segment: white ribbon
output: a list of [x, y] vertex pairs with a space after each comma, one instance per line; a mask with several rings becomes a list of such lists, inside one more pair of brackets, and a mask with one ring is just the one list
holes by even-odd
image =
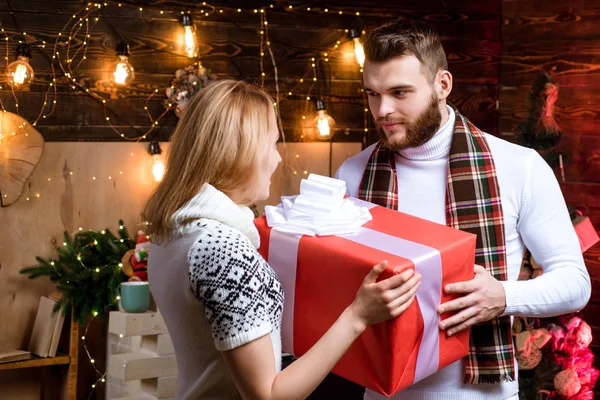
[[270, 235], [268, 260], [269, 264], [275, 271], [284, 289], [284, 311], [282, 317], [282, 331], [290, 332], [290, 335], [282, 334], [282, 349], [288, 353], [293, 354], [293, 327], [295, 288], [297, 266], [299, 243], [301, 236], [289, 234], [272, 229]]

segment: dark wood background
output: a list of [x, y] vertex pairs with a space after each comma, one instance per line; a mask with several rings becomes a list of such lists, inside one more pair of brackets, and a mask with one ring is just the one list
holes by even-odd
[[[287, 141], [302, 141], [302, 115], [314, 115], [314, 103], [304, 100], [312, 84], [311, 59], [319, 53], [330, 51], [339, 40], [340, 48], [330, 56], [328, 63], [320, 62], [322, 75], [329, 78], [313, 86], [312, 94], [320, 92], [328, 102], [328, 110], [344, 133], [335, 137], [336, 141], [362, 141], [364, 134], [364, 103], [360, 70], [352, 58], [352, 43], [345, 32], [356, 19], [359, 12], [367, 30], [396, 17], [416, 18], [428, 21], [441, 33], [455, 79], [452, 101], [478, 125], [494, 134], [498, 132], [496, 104], [500, 65], [500, 4], [498, 0], [477, 4], [465, 0], [449, 2], [426, 0], [397, 3], [381, 1], [339, 1], [315, 2], [222, 1], [214, 3], [215, 9], [203, 8], [200, 1], [191, 10], [200, 44], [199, 59], [219, 78], [240, 78], [260, 83], [260, 15], [253, 12], [254, 7], [266, 7], [270, 40], [279, 72], [281, 93], [285, 96], [293, 89], [293, 97], [280, 101], [282, 118]], [[181, 35], [180, 12], [188, 8], [192, 2], [155, 0], [127, 3], [110, 2], [103, 12], [108, 24], [101, 18], [89, 38], [87, 55], [74, 76], [81, 89], [89, 89], [107, 99], [107, 106], [119, 115], [108, 114], [119, 131], [132, 138], [151, 126], [143, 107], [147, 98], [157, 87], [160, 91], [147, 106], [154, 116], [161, 115], [164, 92], [176, 70], [190, 64], [190, 59], [182, 55], [178, 39]], [[18, 31], [27, 32], [26, 41], [34, 45], [47, 41], [45, 50], [35, 45], [31, 62], [37, 74], [29, 92], [18, 94], [21, 114], [33, 120], [45, 99], [43, 95], [52, 76], [49, 58], [57, 35], [72, 15], [85, 6], [86, 2], [71, 0], [11, 0], [0, 10], [1, 22], [10, 36], [18, 33], [9, 10], [13, 9]], [[58, 81], [59, 95], [54, 115], [39, 122], [37, 126], [47, 141], [122, 140], [106, 122], [102, 104], [79, 89], [73, 91], [64, 78]], [[119, 36], [130, 42], [130, 61], [136, 72], [135, 82], [127, 89], [115, 89], [106, 83], [110, 69], [115, 60]], [[149, 138], [167, 140], [178, 119], [170, 111]], [[265, 58], [265, 85], [274, 95], [274, 73], [268, 52]], [[7, 109], [15, 110], [12, 95], [5, 84], [0, 96]], [[14, 59], [15, 42], [10, 41], [9, 60]], [[58, 50], [64, 54], [66, 36], [64, 32]], [[209, 16], [201, 16], [200, 10], [212, 12]], [[72, 45], [82, 43], [79, 37]], [[306, 76], [305, 83], [298, 81]]]
[[[342, 42], [340, 50], [332, 54], [325, 72], [329, 82], [321, 82], [320, 92], [325, 95], [330, 113], [336, 120], [342, 134], [334, 136], [336, 141], [371, 141], [372, 128], [365, 138], [361, 74], [355, 62], [347, 57], [352, 45], [345, 32], [360, 13], [367, 31], [385, 21], [399, 17], [418, 19], [431, 23], [441, 36], [455, 81], [451, 101], [480, 128], [512, 141], [515, 127], [526, 116], [528, 92], [536, 72], [542, 70], [552, 73], [560, 88], [557, 106], [557, 119], [564, 136], [559, 147], [568, 160], [565, 166], [566, 181], [561, 184], [567, 203], [580, 208], [600, 229], [600, 105], [597, 100], [600, 84], [600, 1], [518, 0], [471, 1], [467, 0], [347, 1], [237, 1], [211, 1], [214, 9], [208, 17], [200, 14], [201, 2], [191, 9], [198, 31], [201, 62], [219, 78], [245, 79], [260, 83], [259, 28], [260, 18], [253, 8], [267, 7], [269, 35], [279, 71], [281, 94], [293, 90], [294, 96], [279, 102], [287, 141], [302, 141], [302, 115], [314, 115], [314, 104], [305, 100], [312, 76], [311, 60], [317, 53], [331, 50], [338, 40]], [[75, 76], [80, 89], [88, 88], [107, 99], [107, 106], [117, 114], [110, 114], [119, 131], [128, 136], [137, 136], [151, 126], [143, 108], [147, 98], [156, 88], [161, 90], [147, 105], [155, 117], [163, 111], [164, 90], [176, 70], [189, 64], [190, 60], [182, 55], [177, 39], [181, 29], [177, 19], [193, 3], [179, 0], [146, 0], [109, 3], [103, 13], [131, 47], [130, 61], [136, 70], [136, 80], [130, 88], [115, 90], [106, 84], [111, 64], [115, 61], [118, 38], [102, 19], [91, 34], [87, 56]], [[70, 17], [88, 3], [76, 0], [13, 0], [0, 2], [0, 22], [10, 36], [26, 31], [27, 42], [35, 45], [47, 41], [46, 49], [35, 48], [31, 62], [37, 73], [29, 92], [18, 94], [21, 114], [32, 120], [40, 109], [51, 73], [51, 49], [57, 35]], [[121, 139], [106, 122], [102, 104], [79, 89], [72, 90], [64, 78], [58, 80], [57, 110], [51, 117], [40, 121], [37, 127], [47, 141], [112, 141]], [[587, 266], [593, 278], [593, 296], [583, 315], [600, 338], [600, 245], [586, 253]], [[167, 140], [178, 118], [170, 111], [148, 139]], [[268, 54], [265, 59], [265, 87], [273, 93], [274, 73]], [[3, 85], [0, 98], [9, 111], [15, 111], [11, 92]], [[9, 43], [9, 60], [14, 58], [15, 42]], [[595, 353], [600, 354], [599, 341], [592, 343]], [[306, 83], [300, 84], [299, 79], [306, 76]]]
[[[502, 50], [500, 59], [499, 108], [499, 132], [508, 136], [527, 113], [527, 95], [536, 72], [542, 69], [552, 74], [560, 89], [557, 104], [557, 121], [563, 134], [559, 147], [566, 156], [565, 173], [566, 181], [561, 183], [562, 191], [568, 204], [577, 207], [590, 217], [595, 227], [600, 230], [600, 97], [598, 93], [600, 86], [600, 1], [557, 1], [521, 0], [513, 1], [503, 0], [501, 32]], [[592, 299], [583, 312], [584, 319], [592, 326], [594, 338], [600, 337], [600, 244], [585, 253], [586, 264], [592, 278]], [[596, 355], [595, 366], [600, 368], [600, 341], [594, 340], [591, 346]]]

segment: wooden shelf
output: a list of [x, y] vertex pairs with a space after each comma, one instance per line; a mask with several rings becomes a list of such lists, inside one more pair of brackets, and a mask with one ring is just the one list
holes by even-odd
[[27, 360], [4, 363], [0, 363], [0, 370], [10, 370], [28, 368], [37, 367], [41, 367], [53, 365], [66, 365], [70, 364], [70, 356], [62, 354], [58, 354], [54, 357], [41, 358], [32, 354], [32, 358]]
[[[41, 379], [41, 390], [40, 394], [42, 399], [48, 398], [66, 400], [77, 400], [77, 381], [79, 346], [79, 325], [75, 319], [74, 314], [74, 309], [72, 306], [68, 324], [69, 328], [62, 330], [58, 347], [59, 351], [55, 357], [42, 358], [34, 355], [30, 359], [5, 363], [0, 363], [0, 372], [5, 371], [33, 368], [47, 367], [49, 368], [42, 368]], [[0, 394], [0, 399], [6, 397]]]

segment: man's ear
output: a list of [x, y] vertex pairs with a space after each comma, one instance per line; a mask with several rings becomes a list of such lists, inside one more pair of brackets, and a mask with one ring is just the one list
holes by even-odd
[[437, 71], [439, 72], [436, 77], [435, 88], [437, 92], [438, 97], [440, 100], [445, 99], [449, 96], [452, 90], [453, 78], [450, 72], [446, 70]]

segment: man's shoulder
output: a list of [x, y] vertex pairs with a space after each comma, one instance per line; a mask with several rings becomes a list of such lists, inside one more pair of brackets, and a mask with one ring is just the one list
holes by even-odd
[[378, 142], [375, 142], [358, 153], [352, 156], [345, 160], [344, 164], [348, 162], [352, 162], [357, 160], [359, 159], [368, 158], [372, 154], [374, 149]]
[[344, 179], [343, 177], [347, 172], [352, 171], [351, 173], [354, 174], [356, 170], [364, 170], [369, 158], [373, 151], [377, 143], [374, 143], [366, 148], [360, 152], [352, 156], [347, 158], [341, 165], [336, 175], [340, 179]]
[[493, 157], [495, 165], [499, 167], [522, 168], [527, 164], [531, 163], [534, 158], [539, 157], [539, 154], [534, 150], [511, 142], [502, 138], [487, 133], [483, 133], [488, 144]]
[[347, 195], [354, 197], [358, 197], [359, 186], [363, 176], [365, 168], [372, 153], [377, 143], [371, 145], [357, 154], [345, 160], [336, 172], [335, 177], [346, 182]]

